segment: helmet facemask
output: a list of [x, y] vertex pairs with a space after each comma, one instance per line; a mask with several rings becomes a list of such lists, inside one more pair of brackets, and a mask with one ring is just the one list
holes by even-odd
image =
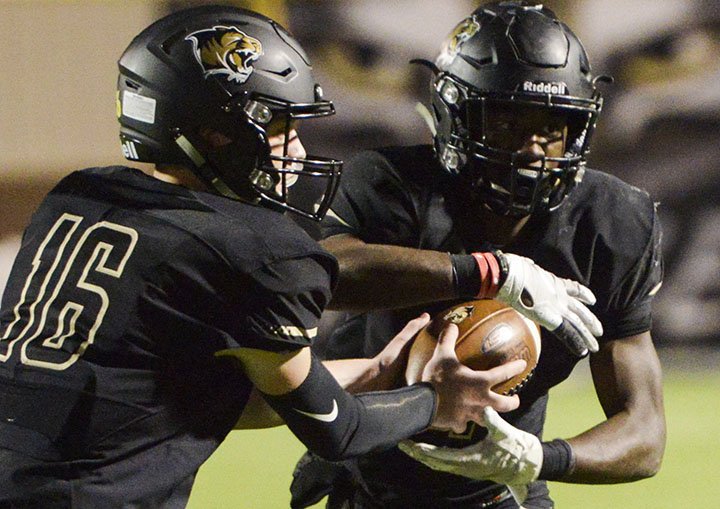
[[[219, 193], [229, 197], [263, 205], [278, 210], [288, 210], [314, 220], [321, 220], [329, 208], [338, 186], [342, 163], [334, 159], [317, 156], [292, 156], [290, 146], [297, 135], [296, 129], [300, 120], [325, 117], [334, 114], [332, 102], [319, 100], [312, 103], [292, 103], [254, 93], [249, 99], [232, 101], [224, 108], [234, 120], [235, 127], [224, 128], [222, 134], [228, 138], [228, 143], [213, 147], [207, 150], [207, 161], [210, 168], [204, 168], [205, 172], [214, 174], [209, 183]], [[290, 189], [297, 184], [305, 190], [310, 187], [314, 192], [313, 200], [309, 203], [306, 196], [294, 196]], [[271, 145], [278, 140], [278, 145]]]
[[[540, 210], [554, 210], [581, 179], [591, 136], [601, 105], [599, 98], [590, 100], [547, 94], [484, 92], [476, 91], [447, 75], [442, 75], [435, 81], [433, 102], [438, 130], [435, 139], [440, 160], [446, 170], [463, 176], [469, 181], [486, 206], [499, 215], [524, 216]], [[535, 143], [543, 149], [540, 153], [529, 151], [527, 146]]]
[[[600, 110], [601, 100], [572, 99], [548, 94], [508, 93], [487, 93], [472, 91], [449, 76], [443, 76], [435, 82], [435, 110], [437, 119], [439, 109], [447, 111], [451, 119], [444, 134], [440, 121], [436, 123], [439, 128], [435, 140], [440, 160], [447, 171], [468, 177], [488, 208], [500, 215], [524, 216], [540, 210], [555, 210], [582, 176], [590, 140]], [[522, 149], [536, 137], [545, 154], [534, 156]], [[562, 147], [557, 151], [558, 141]]]
[[421, 61], [433, 71], [431, 86], [435, 147], [439, 161], [445, 170], [468, 181], [485, 205], [499, 215], [520, 216], [556, 209], [582, 177], [590, 141], [603, 103], [595, 81], [608, 81], [606, 76], [593, 77], [585, 50], [576, 35], [548, 9], [538, 2], [500, 1], [482, 5], [452, 31], [434, 62]]

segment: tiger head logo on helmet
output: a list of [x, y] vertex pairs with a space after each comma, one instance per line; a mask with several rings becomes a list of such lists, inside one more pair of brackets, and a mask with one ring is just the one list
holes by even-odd
[[263, 54], [262, 44], [259, 40], [246, 34], [237, 28], [230, 26], [215, 26], [209, 29], [199, 30], [188, 35], [185, 39], [192, 42], [195, 56], [198, 62], [203, 68], [205, 77], [213, 75], [227, 75], [227, 81], [234, 80], [239, 83], [244, 83], [249, 78], [253, 71], [252, 63]]
[[478, 32], [480, 28], [480, 24], [475, 17], [472, 16], [467, 18], [460, 23], [456, 27], [445, 42], [443, 47], [438, 57], [438, 65], [445, 65], [450, 63], [460, 51], [461, 46]]

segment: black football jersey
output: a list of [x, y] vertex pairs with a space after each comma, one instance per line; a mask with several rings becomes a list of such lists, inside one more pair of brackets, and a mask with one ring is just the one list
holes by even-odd
[[310, 345], [337, 271], [335, 260], [285, 216], [271, 210], [165, 183], [132, 168], [112, 167], [77, 171], [61, 181], [45, 198], [27, 228], [3, 296], [0, 325], [0, 458], [13, 458], [13, 468], [0, 475], [0, 501], [32, 499], [64, 507], [184, 507], [196, 472], [238, 420], [252, 385], [231, 360], [214, 357], [218, 350], [245, 347], [273, 351], [289, 351]]
[[[540, 266], [560, 276], [582, 282], [594, 292], [598, 302], [591, 308], [604, 325], [604, 336], [599, 341], [630, 336], [649, 330], [651, 323], [651, 300], [662, 282], [661, 235], [655, 205], [646, 193], [610, 175], [587, 169], [582, 181], [556, 211], [533, 216], [512, 244], [497, 246], [488, 244], [474, 228], [470, 209], [458, 198], [469, 195], [461, 181], [445, 173], [436, 161], [432, 147], [424, 146], [396, 147], [363, 152], [346, 163], [340, 187], [330, 212], [322, 224], [323, 238], [339, 234], [351, 234], [368, 243], [388, 244], [460, 254], [497, 248], [531, 258]], [[470, 480], [430, 470], [395, 449], [359, 459], [359, 467], [369, 491], [389, 507], [401, 507], [413, 500], [414, 507], [472, 507], [474, 495], [489, 487], [487, 482]], [[543, 329], [540, 361], [532, 377], [522, 391], [520, 409], [503, 416], [519, 428], [541, 437], [545, 416], [548, 390], [567, 378], [578, 361], [553, 335]], [[357, 337], [357, 330], [364, 331], [365, 342], [353, 355], [373, 355], [409, 320], [423, 311], [438, 312], [451, 304], [442, 302], [429, 310], [420, 308], [374, 312], [354, 317], [354, 323], [344, 327]], [[465, 434], [425, 433], [418, 440], [460, 448], [481, 439], [485, 430], [471, 425]], [[532, 493], [533, 507], [550, 507], [545, 483], [535, 483]], [[349, 343], [352, 336], [329, 338], [328, 351], [334, 351], [333, 343]]]

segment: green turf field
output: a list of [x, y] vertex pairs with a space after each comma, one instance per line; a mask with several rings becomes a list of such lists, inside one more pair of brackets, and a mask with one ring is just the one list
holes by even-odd
[[[720, 392], [720, 369], [705, 357], [696, 360], [684, 358], [674, 362], [673, 355], [662, 355], [665, 372], [665, 401], [668, 424], [668, 445], [662, 469], [655, 478], [630, 484], [593, 486], [552, 483], [551, 490], [558, 508], [607, 509], [663, 509], [720, 507], [720, 435], [718, 423]], [[305, 449], [284, 427], [270, 430], [234, 432], [212, 458], [201, 468], [188, 508], [193, 509], [276, 509], [289, 507], [289, 485], [294, 464]], [[602, 420], [602, 414], [594, 394], [587, 370], [580, 367], [568, 381], [551, 391], [546, 438], [571, 436]], [[694, 369], [703, 364], [715, 369]]]

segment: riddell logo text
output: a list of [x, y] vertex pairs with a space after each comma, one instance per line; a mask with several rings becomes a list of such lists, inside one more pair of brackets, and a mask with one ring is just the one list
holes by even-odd
[[138, 160], [139, 158], [137, 150], [133, 141], [129, 140], [126, 140], [121, 143], [122, 152], [125, 158], [129, 159]]
[[567, 87], [565, 83], [561, 82], [535, 82], [525, 81], [523, 84], [523, 91], [528, 92], [542, 93], [551, 94], [566, 95], [567, 91]]

